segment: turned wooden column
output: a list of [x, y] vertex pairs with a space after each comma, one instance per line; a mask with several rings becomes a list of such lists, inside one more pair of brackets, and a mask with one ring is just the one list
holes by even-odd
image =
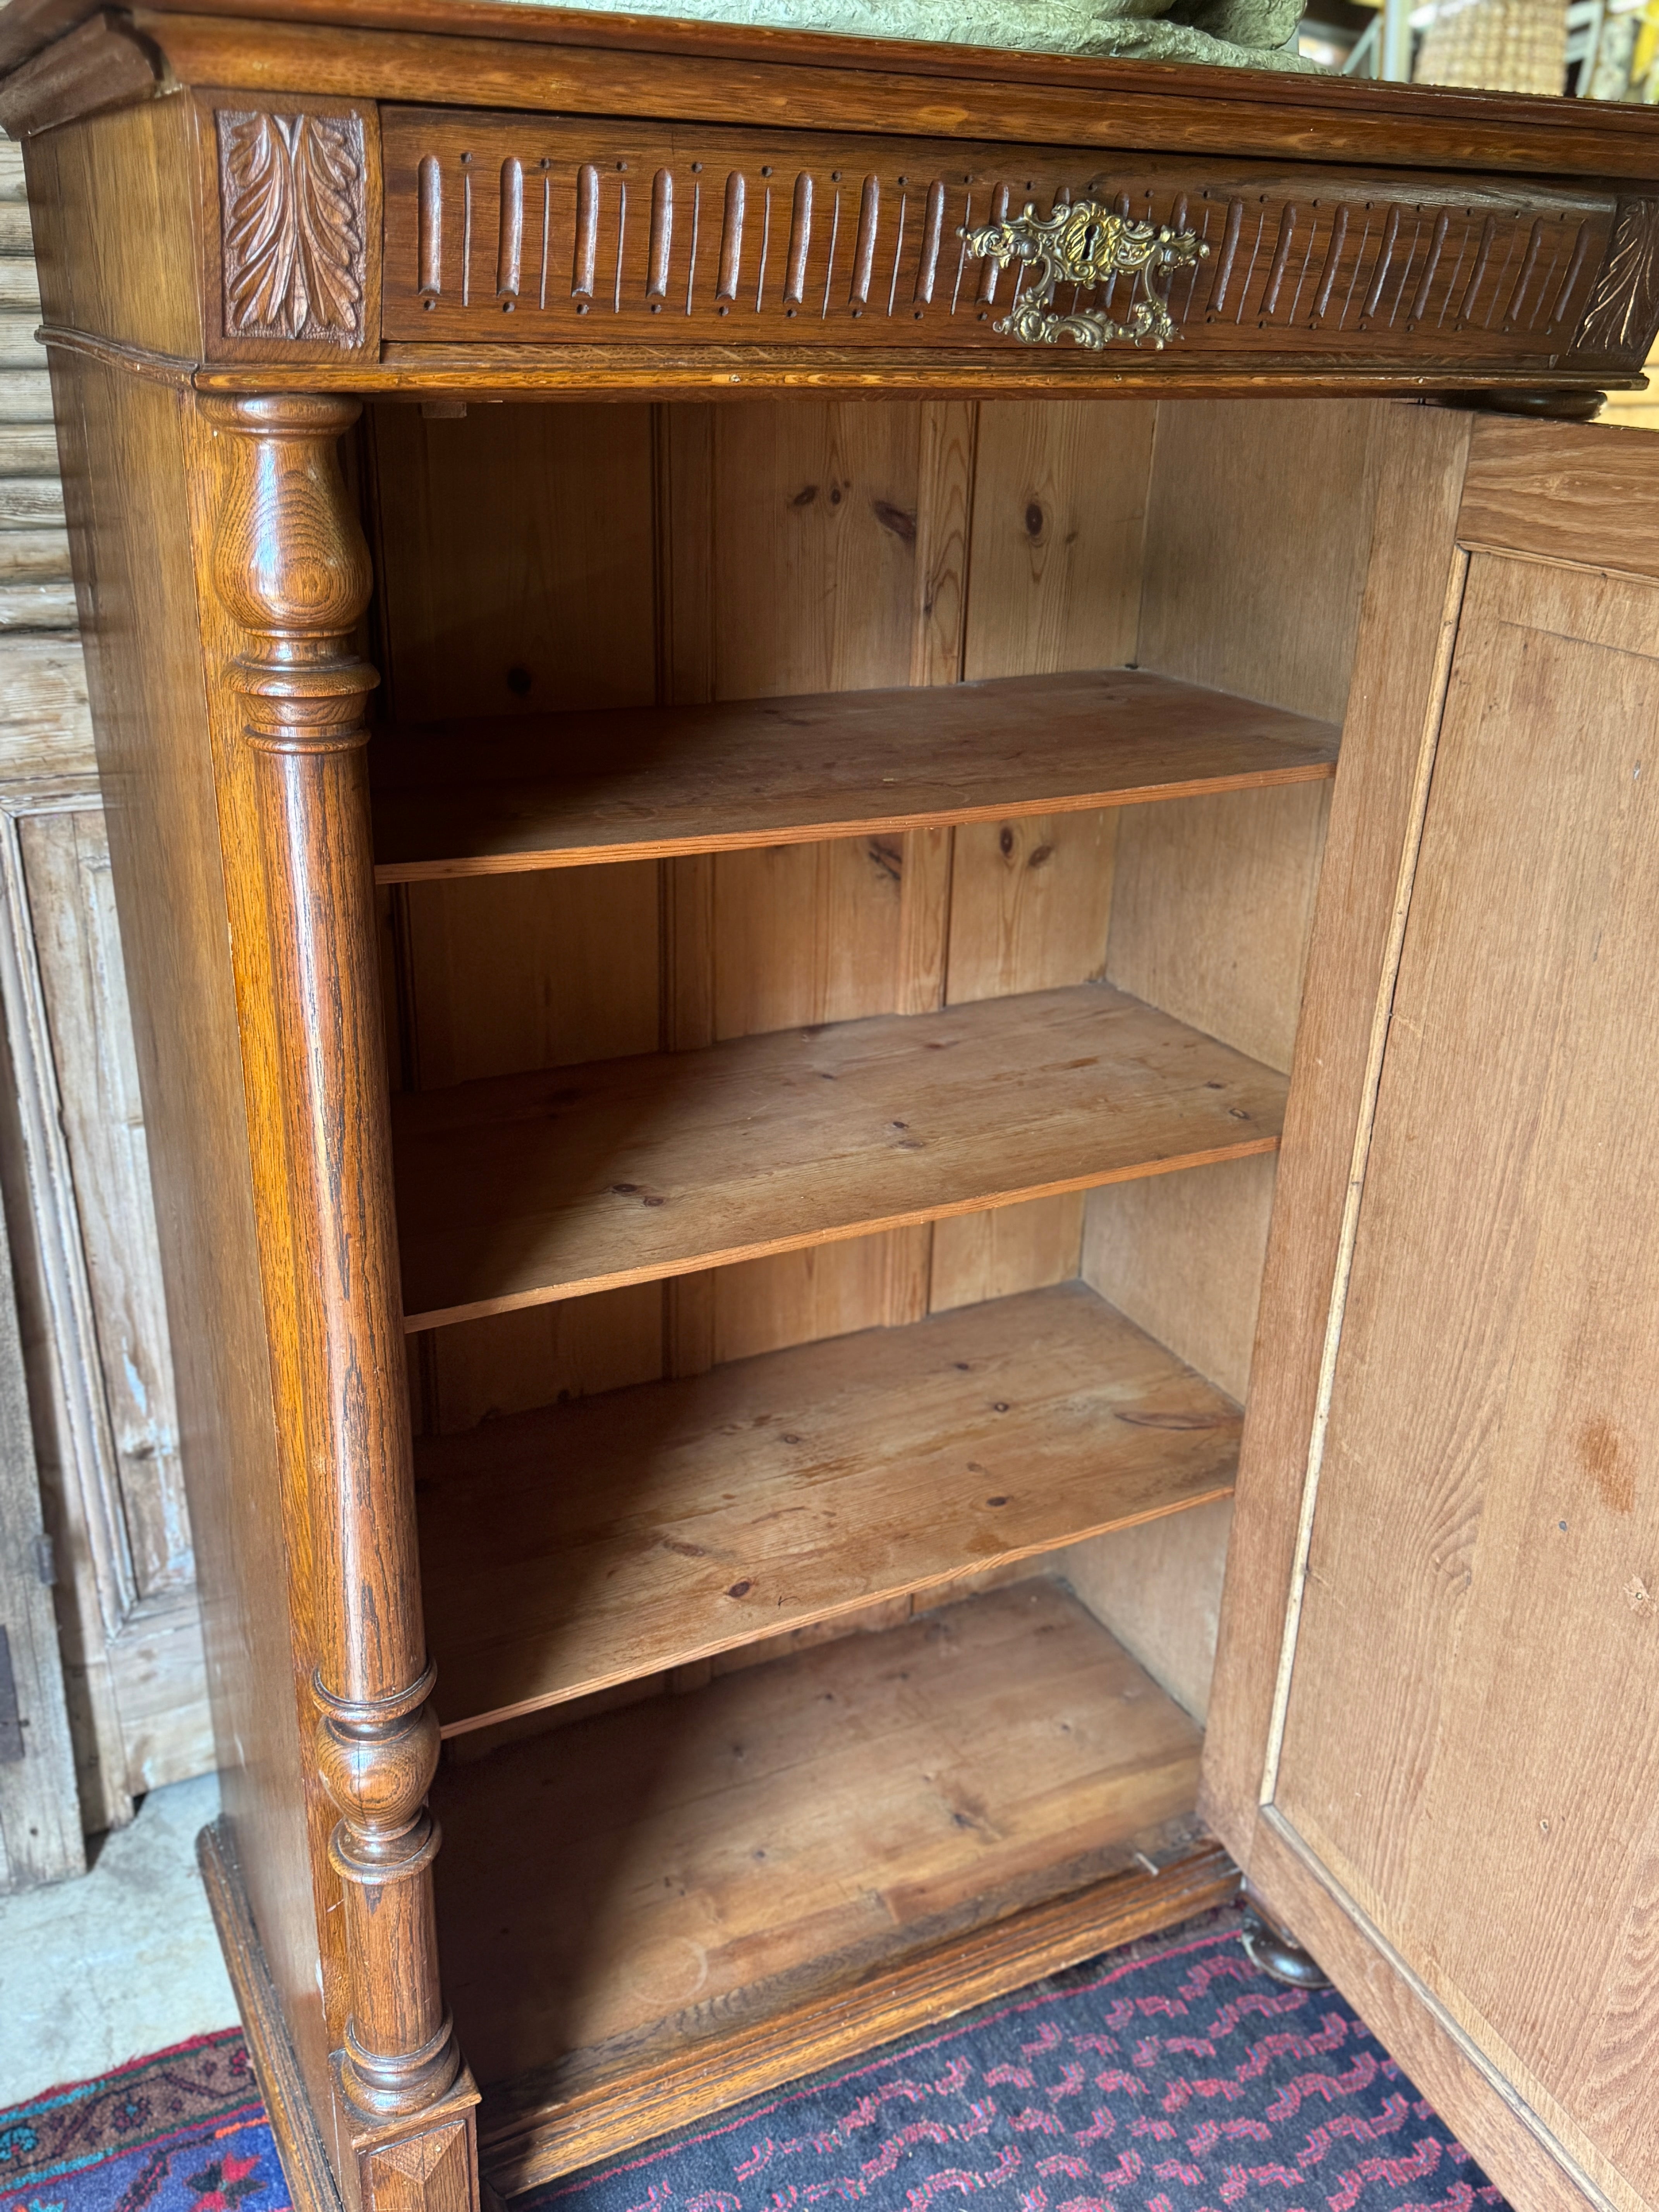
[[[356, 400], [288, 394], [203, 401], [222, 454], [213, 583], [235, 632], [228, 681], [240, 699], [264, 902], [270, 1018], [264, 1031], [272, 1066], [250, 1070], [251, 1085], [270, 1084], [265, 1127], [280, 1126], [281, 1162], [266, 1164], [265, 1237], [292, 1271], [291, 1295], [271, 1310], [276, 1389], [302, 1453], [315, 1637], [316, 1769], [338, 1815], [329, 1853], [343, 1887], [350, 2003], [337, 2064], [366, 2193], [459, 2206], [471, 2200], [471, 2090], [440, 1992], [431, 1873], [440, 1835], [425, 1802], [439, 1753], [419, 1586], [385, 1057], [377, 968], [362, 702], [379, 678], [352, 648], [372, 582], [368, 551], [337, 466], [337, 441], [359, 413]], [[447, 2106], [452, 2117], [435, 2136], [411, 2142]], [[439, 2182], [434, 2165], [453, 2164], [456, 2189]]]

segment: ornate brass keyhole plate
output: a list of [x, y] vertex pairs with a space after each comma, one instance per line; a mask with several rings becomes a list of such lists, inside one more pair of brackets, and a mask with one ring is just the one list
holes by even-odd
[[[1097, 350], [1115, 341], [1160, 349], [1178, 333], [1168, 307], [1167, 291], [1155, 283], [1156, 276], [1206, 257], [1210, 250], [1194, 234], [1138, 222], [1085, 199], [1056, 208], [1049, 216], [1039, 218], [1030, 203], [1020, 217], [961, 231], [970, 252], [1006, 268], [1014, 262], [1033, 268], [1033, 280], [1018, 287], [1012, 311], [993, 328], [1029, 343], [1053, 343], [1065, 334], [1086, 349]], [[1121, 322], [1101, 311], [1056, 313], [1054, 304], [1056, 285], [1066, 281], [1091, 290], [1120, 275], [1132, 278], [1129, 311]]]

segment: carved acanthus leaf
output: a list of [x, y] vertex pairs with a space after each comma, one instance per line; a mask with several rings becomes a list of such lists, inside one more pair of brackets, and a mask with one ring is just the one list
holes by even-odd
[[226, 336], [319, 339], [350, 345], [361, 339], [365, 284], [366, 185], [363, 127], [361, 117], [220, 111], [217, 118], [220, 154]]
[[1659, 201], [1635, 198], [1620, 204], [1612, 243], [1595, 284], [1574, 343], [1573, 352], [1596, 356], [1629, 353], [1632, 366], [1640, 366], [1659, 322]]

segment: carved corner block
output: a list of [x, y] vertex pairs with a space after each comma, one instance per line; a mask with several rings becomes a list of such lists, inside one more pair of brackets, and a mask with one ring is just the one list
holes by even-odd
[[421, 2115], [420, 2122], [367, 2126], [358, 2118], [350, 2133], [350, 2146], [356, 2158], [363, 2212], [481, 2212], [477, 2160], [476, 2111], [480, 2092], [465, 2068], [442, 2104]]
[[1620, 201], [1606, 256], [1595, 280], [1568, 358], [1576, 365], [1583, 362], [1607, 362], [1633, 369], [1642, 367], [1659, 331], [1659, 198], [1632, 198]]
[[204, 319], [210, 358], [312, 364], [361, 356], [378, 347], [380, 334], [381, 196], [379, 115], [372, 101], [329, 106], [287, 98], [253, 106], [246, 94], [198, 96], [205, 244]]

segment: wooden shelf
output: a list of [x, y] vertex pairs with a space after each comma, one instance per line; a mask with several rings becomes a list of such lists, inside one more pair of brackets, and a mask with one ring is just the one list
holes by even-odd
[[990, 1565], [1226, 1495], [1234, 1482], [1240, 1419], [1237, 1407], [1080, 1283], [1070, 1283], [939, 1315], [902, 1328], [861, 1332], [734, 1363], [689, 1380], [653, 1382], [497, 1421], [416, 1445], [428, 1625], [447, 1735], [638, 1677]]
[[1333, 775], [1339, 733], [1334, 725], [1146, 672], [1118, 671], [674, 708], [475, 720], [383, 731], [372, 746], [378, 880], [392, 883], [725, 850], [984, 819], [998, 820], [1326, 778]]
[[715, 2036], [729, 2036], [1024, 1907], [1062, 1896], [1186, 1841], [1195, 1798], [1201, 1732], [1060, 1584], [1039, 1577], [974, 1598], [883, 1633], [848, 1637], [717, 1679], [702, 1691], [629, 1705], [442, 1768], [432, 1797], [446, 1839], [435, 1871], [444, 1988], [491, 2118], [560, 2104], [609, 2073], [644, 2071]]
[[393, 1099], [404, 1309], [410, 1331], [998, 1204], [1274, 1150], [1279, 1139], [1286, 1080], [1273, 1071], [1105, 984], [1091, 984], [902, 1016], [740, 1038], [702, 1050], [647, 1055], [474, 1083]]

